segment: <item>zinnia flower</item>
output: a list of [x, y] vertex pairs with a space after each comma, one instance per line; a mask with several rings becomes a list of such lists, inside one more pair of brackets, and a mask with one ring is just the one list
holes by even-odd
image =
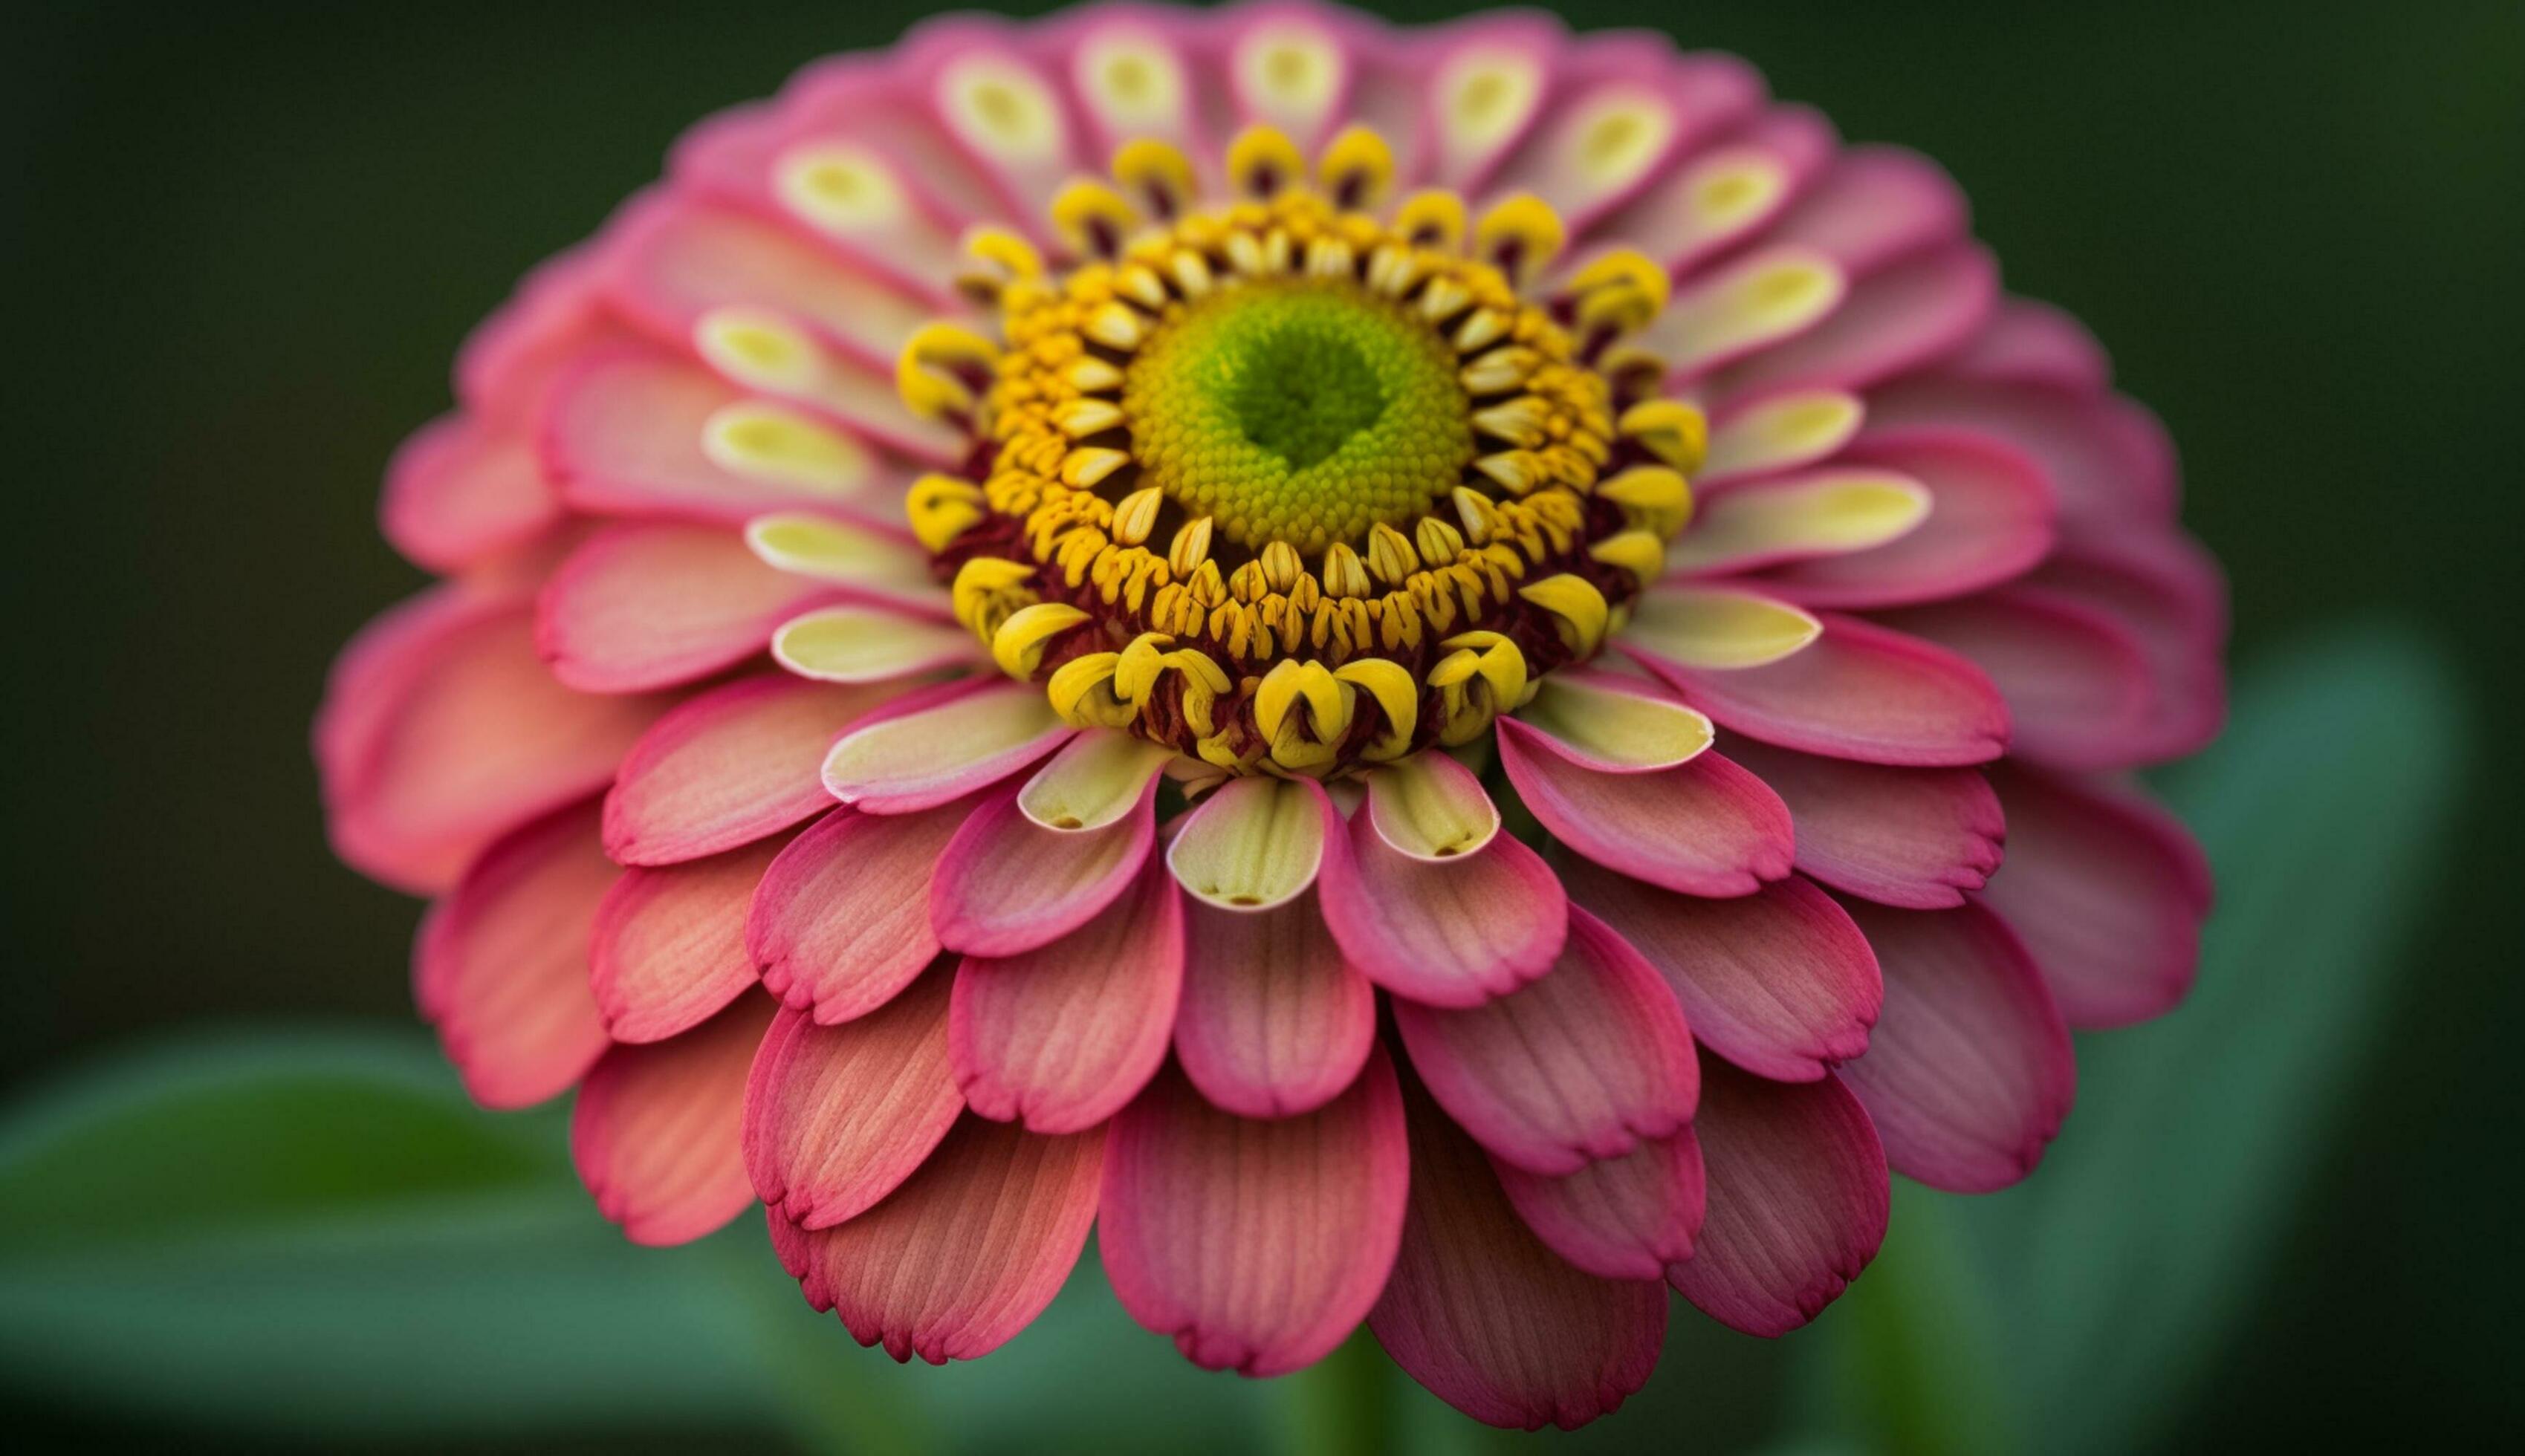
[[575, 1089], [574, 1154], [601, 1210], [643, 1243], [696, 1238], [758, 1201], [806, 1297], [901, 1360], [979, 1357], [1044, 1309], [1094, 1231], [1121, 1305], [1199, 1364], [1271, 1376], [1317, 1361], [1362, 1321], [1413, 1378], [1481, 1421], [1573, 1426], [1613, 1408], [1650, 1374], [1675, 1290], [1727, 1326], [1774, 1336], [1814, 1318], [1878, 1248], [1892, 1170], [1946, 1190], [1997, 1189], [2031, 1172], [2072, 1102], [2071, 1028], [2142, 1021], [2184, 995], [2208, 886], [2196, 849], [2123, 774], [2200, 747], [2220, 722], [2223, 588], [2177, 524], [2172, 452], [2074, 320], [2005, 294], [1950, 179], [1910, 152], [1843, 144], [1816, 112], [1773, 102], [1745, 64], [1634, 33], [1572, 37], [1536, 13], [1401, 30], [1332, 8], [1272, 4], [1213, 13], [1097, 4], [1026, 26], [962, 17], [806, 70], [776, 100], [708, 120], [595, 239], [543, 267], [463, 351], [456, 413], [416, 436], [389, 472], [385, 529], [445, 582], [369, 628], [338, 666], [317, 734], [335, 843], [365, 872], [435, 898], [417, 953], [417, 998], [479, 1101], [512, 1108]]

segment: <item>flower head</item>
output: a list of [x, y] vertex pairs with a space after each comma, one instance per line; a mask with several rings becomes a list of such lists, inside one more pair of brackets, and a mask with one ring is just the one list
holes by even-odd
[[2223, 589], [2175, 523], [2172, 453], [2071, 319], [2002, 293], [1951, 181], [1911, 153], [1848, 146], [1731, 59], [1567, 34], [1530, 13], [1399, 31], [1331, 8], [1268, 3], [1210, 14], [1097, 4], [1028, 26], [963, 18], [807, 71], [774, 102], [710, 120], [676, 149], [668, 179], [533, 278], [465, 351], [456, 413], [416, 436], [389, 474], [387, 531], [447, 582], [373, 625], [338, 666], [317, 736], [336, 844], [363, 870], [436, 898], [418, 951], [418, 997], [479, 1100], [512, 1107], [577, 1088], [573, 1150], [601, 1209], [642, 1242], [698, 1238], [758, 1200], [806, 1296], [901, 1359], [980, 1356], [1044, 1308], [1094, 1228], [1120, 1302], [1198, 1363], [1267, 1376], [1312, 1364], [1362, 1321], [1415, 1379], [1483, 1421], [1574, 1426], [1617, 1405], [1655, 1364], [1672, 1288], [1736, 1329], [1775, 1335], [1812, 1319], [1873, 1256], [1893, 1170], [1955, 1191], [2002, 1188], [2031, 1171], [2071, 1103], [2069, 1028], [2144, 1020], [2182, 996], [2208, 887], [2190, 841], [2116, 775], [2198, 748], [2220, 720]]

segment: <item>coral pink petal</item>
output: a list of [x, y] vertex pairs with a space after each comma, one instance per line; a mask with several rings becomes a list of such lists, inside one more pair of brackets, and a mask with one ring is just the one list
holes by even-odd
[[1965, 892], [1981, 889], [2000, 866], [2007, 828], [1998, 797], [1978, 768], [1899, 768], [1799, 752], [1731, 739], [1727, 751], [1779, 794], [1794, 816], [1798, 869], [1836, 889], [1882, 903], [1916, 909], [1948, 908], [1962, 903]]
[[1115, 1118], [1108, 1141], [1098, 1236], [1105, 1270], [1120, 1304], [1143, 1327], [1173, 1337], [1182, 1354], [1199, 1366], [1264, 1378], [1303, 1369], [1331, 1352], [1365, 1317], [1386, 1284], [1401, 1237], [1411, 1171], [1396, 1073], [1380, 1050], [1350, 1090], [1312, 1112], [1271, 1120], [1247, 1119], [1211, 1106], [1180, 1075], [1165, 1074]]
[[1790, 873], [1795, 855], [1790, 811], [1758, 777], [1715, 752], [1706, 752], [1675, 767], [1644, 773], [1607, 773], [1586, 766], [1560, 750], [1556, 740], [1516, 720], [1504, 718], [1497, 723], [1500, 760], [1526, 806], [1560, 840], [1599, 863], [1645, 881], [1687, 894], [1715, 897], [1747, 895]]
[[1217, 1107], [1245, 1118], [1274, 1118], [1312, 1111], [1352, 1084], [1374, 1043], [1376, 1019], [1373, 984], [1345, 959], [1311, 892], [1285, 904], [1259, 911], [1225, 910], [1195, 899], [1187, 904], [1184, 980], [1173, 1035], [1174, 1055], [1195, 1087]]
[[1870, 425], [1961, 427], [1987, 434], [2022, 451], [2046, 470], [2060, 509], [2062, 534], [2070, 538], [2131, 522], [2159, 523], [2171, 518], [2178, 494], [2172, 449], [2154, 420], [2131, 402], [2079, 389], [1958, 378], [1940, 373], [1898, 381], [1870, 395]]
[[543, 474], [530, 440], [520, 430], [493, 428], [469, 415], [449, 415], [421, 428], [403, 444], [388, 466], [381, 506], [381, 521], [385, 535], [409, 559], [431, 570], [454, 573], [529, 543], [561, 522], [562, 507]]
[[[643, 344], [611, 349], [587, 359], [558, 379], [542, 425], [541, 452], [565, 500], [580, 510], [601, 514], [672, 518], [735, 527], [760, 513], [818, 507], [894, 514], [904, 479], [876, 463], [872, 455], [847, 432], [755, 400], [685, 358]], [[777, 429], [789, 450], [748, 472], [714, 459], [708, 441], [728, 421]]]
[[561, 682], [589, 693], [620, 693], [679, 685], [717, 672], [765, 652], [774, 627], [810, 607], [849, 600], [852, 594], [820, 581], [780, 571], [758, 558], [736, 531], [701, 525], [643, 523], [608, 527], [579, 547], [547, 582], [537, 606], [536, 645]]
[[1722, 396], [1791, 386], [1823, 386], [1862, 389], [1923, 365], [1964, 345], [1988, 317], [1997, 300], [1997, 266], [1987, 251], [1975, 242], [1960, 241], [1920, 253], [1857, 282], [1837, 311], [1817, 327], [1735, 365], [1723, 375], [1717, 388]]
[[748, 915], [745, 940], [767, 991], [792, 1009], [809, 1010], [819, 1024], [830, 1025], [871, 1012], [909, 985], [941, 950], [928, 915], [928, 891], [935, 862], [971, 807], [960, 802], [913, 815], [869, 815], [847, 807], [830, 811], [790, 842], [765, 873]]
[[1858, 552], [1791, 563], [1762, 574], [1762, 588], [1807, 607], [1880, 607], [1959, 597], [2017, 577], [2040, 562], [2053, 546], [2055, 510], [2047, 477], [2033, 461], [2007, 445], [1968, 432], [1919, 429], [1862, 435], [1835, 462], [1880, 466], [1902, 472], [1925, 486], [1931, 495], [1931, 512], [1919, 526], [1889, 543]]
[[779, 1218], [806, 1230], [830, 1227], [861, 1215], [911, 1177], [950, 1130], [964, 1106], [950, 1068], [946, 1033], [952, 977], [943, 972], [924, 977], [878, 1011], [840, 1026], [822, 1027], [793, 1008], [780, 1010], [755, 1058], [747, 1085], [742, 1143], [744, 1159], [755, 1192]]
[[1887, 1228], [1890, 1189], [1886, 1155], [1865, 1110], [1836, 1077], [1795, 1086], [1769, 1082], [1717, 1064], [1706, 1068], [1703, 1102], [1694, 1127], [1707, 1168], [1708, 1201], [1693, 1259], [1667, 1269], [1668, 1282], [1703, 1312], [1742, 1333], [1773, 1338], [1803, 1326], [1836, 1298], [1875, 1256]]
[[442, 583], [396, 604], [364, 625], [331, 663], [310, 739], [329, 816], [344, 813], [373, 784], [380, 746], [403, 707], [416, 678], [429, 671], [450, 641], [484, 620], [517, 610], [520, 602], [514, 594], [486, 591], [459, 583]]
[[1983, 896], [1988, 904], [2006, 918], [2032, 953], [2068, 1024], [2079, 1027], [2113, 1027], [2144, 1021], [2172, 1008], [2190, 989], [2197, 969], [2201, 925], [2212, 898], [2208, 868], [2196, 842], [2170, 814], [2134, 793], [2011, 765], [1996, 778], [2010, 827], [2007, 863]]
[[1983, 669], [1952, 651], [1855, 617], [1826, 615], [1823, 634], [1811, 645], [1783, 660], [1758, 667], [1724, 670], [1682, 666], [1635, 650], [1630, 655], [1720, 725], [1765, 743], [1832, 756], [1898, 765], [1961, 765], [1990, 761], [2007, 750], [2009, 730], [2007, 704]]
[[541, 405], [546, 387], [561, 368], [589, 349], [623, 337], [620, 325], [609, 317], [598, 293], [591, 249], [580, 246], [535, 266], [506, 301], [472, 330], [459, 347], [454, 372], [455, 394], [470, 414], [506, 426], [527, 422]]
[[881, 1344], [899, 1362], [917, 1356], [934, 1364], [985, 1355], [1020, 1332], [1048, 1305], [1078, 1259], [1097, 1210], [1105, 1131], [1053, 1139], [979, 1117], [965, 1116], [909, 1180], [868, 1211], [829, 1229], [808, 1232], [773, 1212], [769, 1219], [773, 1247], [815, 1308], [833, 1310], [863, 1345]]
[[588, 985], [588, 945], [598, 906], [618, 873], [597, 842], [593, 803], [557, 812], [501, 840], [480, 856], [447, 898], [434, 904], [421, 932], [415, 959], [416, 997], [474, 1100], [493, 1108], [518, 1108], [543, 1101], [572, 1085], [607, 1047], [606, 1035]]
[[1973, 598], [1886, 613], [1883, 622], [1967, 657], [1989, 675], [2005, 699], [2011, 727], [2009, 753], [2062, 767], [2104, 770], [2135, 765], [2155, 697], [2147, 659], [2137, 641], [2111, 617], [2077, 602], [2031, 587], [2013, 586]]
[[1883, 987], [1874, 954], [1851, 919], [1830, 897], [1801, 877], [1780, 881], [1752, 896], [1721, 899], [1682, 896], [1640, 883], [1573, 857], [1561, 867], [1574, 900], [1607, 922], [1666, 980], [1702, 1045], [1758, 1075], [1781, 1081], [1815, 1081], [1833, 1066], [1862, 1054], [1883, 1000]]
[[1644, 1140], [1664, 1137], [1691, 1121], [1698, 1071], [1686, 1019], [1673, 994], [1638, 951], [1586, 911], [1571, 907], [1567, 945], [1555, 967], [1538, 981], [1478, 1006], [1458, 1010], [1397, 999], [1392, 1011], [1415, 1069], [1439, 1103], [1493, 1154], [1546, 1176], [1573, 1173], [1589, 1161], [1622, 1156]]
[[1990, 383], [2028, 384], [2080, 393], [2101, 393], [2111, 385], [2111, 366], [2108, 357], [2090, 331], [2073, 316], [2055, 306], [2026, 298], [2005, 297], [1996, 313], [1966, 347], [1941, 364], [1947, 375]]
[[1179, 1001], [1184, 954], [1182, 900], [1162, 859], [1151, 858], [1124, 896], [1076, 933], [1047, 946], [1004, 959], [967, 955], [957, 971], [950, 1024], [950, 1048], [959, 1086], [973, 1111], [1048, 1134], [1078, 1132], [1110, 1118], [1145, 1086], [1163, 1060]]
[[1007, 956], [1038, 948], [1077, 930], [1123, 894], [1148, 858], [1155, 840], [1155, 776], [1141, 791], [1137, 806], [1116, 821], [1092, 830], [1046, 829], [1022, 813], [1015, 788], [994, 796], [970, 816], [943, 853], [932, 880], [929, 906], [933, 928], [945, 948], [966, 954]]
[[1328, 846], [1327, 861], [1316, 885], [1325, 920], [1346, 960], [1394, 995], [1439, 1005], [1471, 1007], [1544, 975], [1561, 951], [1566, 926], [1566, 898], [1558, 880], [1532, 849], [1504, 833], [1470, 854], [1447, 859], [1419, 859], [1392, 847], [1373, 828], [1370, 809], [1362, 807]]
[[760, 879], [785, 842], [777, 836], [719, 855], [669, 867], [629, 869], [620, 876], [600, 905], [589, 952], [591, 986], [608, 1033], [618, 1043], [652, 1043], [682, 1033], [709, 1018], [757, 982], [757, 970], [743, 939], [746, 916]]
[[860, 716], [889, 696], [882, 687], [829, 685], [771, 671], [732, 682], [691, 699], [663, 717], [627, 755], [606, 802], [607, 850], [623, 864], [675, 864], [736, 848], [796, 824], [831, 804], [817, 771], [828, 746]]
[[1666, 1291], [1655, 1282], [1604, 1279], [1573, 1267], [1551, 1250], [1518, 1216], [1482, 1152], [1421, 1092], [1406, 1092], [1411, 1159], [1411, 1192], [1396, 1264], [1367, 1323], [1386, 1351], [1409, 1375], [1461, 1412], [1494, 1426], [1532, 1430], [1548, 1424], [1573, 1429], [1614, 1409], [1648, 1380], [1663, 1342], [1667, 1311]]
[[1705, 1184], [1703, 1163], [1693, 1131], [1687, 1127], [1663, 1138], [1648, 1141], [1621, 1157], [1589, 1163], [1573, 1174], [1546, 1178], [1495, 1159], [1495, 1168], [1506, 1194], [1529, 1228], [1554, 1251], [1584, 1272], [1609, 1279], [1658, 1280], [1668, 1265], [1690, 1259], [1704, 1213]]
[[1899, 147], [1859, 146], [1844, 151], [1765, 235], [1766, 239], [1802, 244], [1830, 256], [1855, 279], [1924, 249], [1964, 237], [1969, 214], [1962, 194], [1943, 169], [1919, 154]]
[[1885, 977], [1887, 998], [1866, 1054], [1839, 1073], [1866, 1106], [1895, 1170], [1933, 1187], [1960, 1192], [1987, 1191], [2011, 1185], [2031, 1172], [2069, 1109], [2075, 1091], [2074, 1057], [2059, 1011], [2025, 946], [1998, 915], [1977, 901], [1947, 911], [1904, 911], [1852, 901], [1848, 907], [1874, 948]]
[[573, 1109], [570, 1140], [573, 1162], [601, 1212], [636, 1243], [666, 1245], [686, 1242], [720, 1228], [755, 1199], [741, 1152], [741, 1124], [748, 1071], [775, 1008], [767, 997], [753, 995], [680, 1037], [648, 1045], [619, 1045], [606, 1052], [582, 1082]]
[[382, 618], [346, 651], [330, 681], [316, 732], [335, 848], [351, 864], [390, 884], [420, 892], [446, 888], [486, 845], [516, 827], [605, 787], [622, 755], [664, 705], [658, 699], [592, 697], [558, 685], [534, 655], [530, 611], [524, 604], [449, 585]]

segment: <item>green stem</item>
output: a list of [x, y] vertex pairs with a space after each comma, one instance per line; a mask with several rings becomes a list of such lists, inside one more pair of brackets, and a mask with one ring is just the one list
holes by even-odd
[[1363, 1328], [1316, 1365], [1289, 1378], [1287, 1450], [1299, 1456], [1366, 1456], [1393, 1448], [1393, 1370], [1385, 1354]]

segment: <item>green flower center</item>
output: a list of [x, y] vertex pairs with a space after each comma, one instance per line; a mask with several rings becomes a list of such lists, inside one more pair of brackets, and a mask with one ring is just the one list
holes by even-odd
[[1230, 286], [1171, 310], [1127, 367], [1121, 402], [1144, 477], [1195, 515], [1210, 514], [1224, 537], [1254, 550], [1276, 540], [1312, 555], [1336, 541], [1357, 541], [1374, 524], [1411, 520], [1460, 484], [1475, 450], [1456, 352], [1428, 324], [1352, 281], [1298, 278]]

